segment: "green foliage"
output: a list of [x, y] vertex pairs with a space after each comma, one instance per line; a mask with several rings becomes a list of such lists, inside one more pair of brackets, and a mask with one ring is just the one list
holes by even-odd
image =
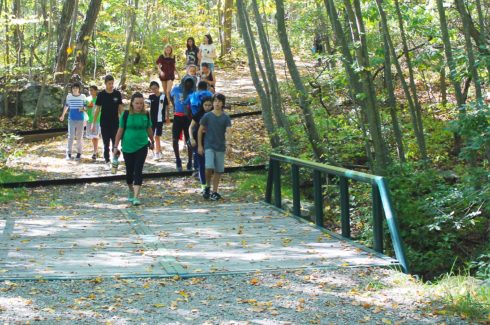
[[390, 171], [390, 186], [400, 223], [401, 234], [407, 249], [408, 260], [414, 273], [422, 275], [426, 278], [430, 278], [443, 272], [448, 271], [453, 263], [458, 267], [464, 266], [464, 261], [470, 260], [476, 257], [479, 252], [488, 240], [490, 191], [489, 174], [480, 183], [475, 183], [473, 175], [463, 170], [457, 175], [441, 172], [436, 169], [420, 164], [406, 164], [393, 167]]

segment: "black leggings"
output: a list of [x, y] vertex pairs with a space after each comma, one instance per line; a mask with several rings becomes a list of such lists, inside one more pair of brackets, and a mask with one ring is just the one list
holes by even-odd
[[117, 134], [118, 126], [113, 126], [115, 127], [101, 127], [101, 132], [104, 148], [104, 157], [107, 162], [110, 158], [110, 145], [112, 141], [112, 148], [114, 147], [116, 134]]
[[143, 167], [147, 156], [148, 150], [148, 146], [145, 146], [135, 152], [131, 153], [124, 153], [123, 151], [123, 156], [125, 161], [126, 171], [126, 180], [128, 185], [142, 185], [142, 181]]

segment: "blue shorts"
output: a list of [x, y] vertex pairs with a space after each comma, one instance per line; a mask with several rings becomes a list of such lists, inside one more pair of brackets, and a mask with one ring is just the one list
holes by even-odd
[[225, 152], [216, 151], [212, 149], [205, 149], [205, 168], [208, 169], [212, 169], [217, 173], [222, 173], [224, 172], [224, 168]]

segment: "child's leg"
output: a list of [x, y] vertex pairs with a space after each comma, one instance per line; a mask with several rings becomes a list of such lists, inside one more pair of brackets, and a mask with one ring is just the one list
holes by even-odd
[[135, 155], [134, 176], [134, 197], [138, 199], [139, 195], [142, 183], [143, 168], [147, 155], [148, 151], [148, 147], [146, 146], [136, 152]]
[[206, 179], [206, 183], [208, 187], [212, 184], [212, 179], [214, 174], [215, 168], [215, 151], [211, 149], [207, 149], [206, 148], [204, 157], [205, 161], [205, 169], [206, 169], [205, 173]]
[[125, 160], [126, 174], [126, 181], [130, 190], [130, 192], [134, 182], [135, 157], [135, 153], [124, 153], [123, 151], [124, 162]]
[[[191, 121], [186, 116], [184, 126], [184, 135], [186, 142], [187, 144], [189, 140], [189, 128]], [[188, 160], [187, 169], [190, 170], [192, 169], [192, 161], [193, 151], [191, 146], [189, 145], [187, 145]]]
[[222, 173], [224, 172], [224, 166], [225, 152], [215, 152], [215, 157], [214, 161], [215, 165], [215, 171], [213, 179], [213, 192], [218, 192], [218, 188]]
[[72, 120], [69, 120], [68, 123], [68, 139], [66, 153], [67, 155], [72, 153], [72, 148], [75, 135], [75, 126]]
[[161, 145], [160, 141], [161, 137], [160, 136], [156, 136], [154, 137], [155, 141], [155, 149], [157, 153], [160, 153], [161, 151]]
[[170, 98], [170, 95], [173, 84], [173, 80], [169, 80], [165, 82], [164, 81], [163, 88], [167, 98]]
[[112, 132], [110, 128], [106, 127], [102, 127], [101, 130], [102, 137], [104, 150], [103, 155], [106, 162], [109, 161], [110, 157], [109, 148], [110, 148], [111, 132]]
[[85, 121], [78, 121], [76, 124], [76, 131], [77, 149], [77, 153], [80, 154], [82, 153], [83, 143], [83, 133], [84, 127], [83, 125]]
[[212, 183], [214, 173], [214, 169], [208, 169], [206, 168], [205, 174], [206, 178], [206, 183], [208, 188]]
[[172, 141], [174, 153], [177, 160], [180, 160], [179, 143], [179, 137], [182, 130], [181, 121], [182, 117], [176, 116], [174, 116], [174, 118], [172, 126]]

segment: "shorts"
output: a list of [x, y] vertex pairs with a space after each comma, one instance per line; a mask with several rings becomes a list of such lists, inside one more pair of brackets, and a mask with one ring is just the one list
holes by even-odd
[[88, 139], [92, 139], [99, 138], [100, 134], [101, 134], [100, 123], [95, 123], [96, 127], [95, 131], [93, 133], [92, 130], [92, 126], [95, 124], [93, 123], [87, 123], [86, 132], [86, 136]]
[[163, 124], [163, 122], [155, 122], [152, 128], [154, 136], [162, 136]]
[[191, 123], [190, 119], [186, 116], [174, 116], [173, 120], [172, 129], [172, 139], [174, 140], [178, 140], [182, 131], [184, 132], [184, 134], [186, 141], [189, 139], [189, 127]]
[[217, 173], [223, 173], [225, 168], [224, 169], [225, 152], [216, 151], [212, 149], [205, 149], [205, 168], [208, 169], [212, 169]]
[[165, 81], [174, 81], [175, 79], [175, 75], [169, 75], [168, 78], [166, 74], [165, 77], [161, 78], [160, 76], [159, 78], [162, 82]]

